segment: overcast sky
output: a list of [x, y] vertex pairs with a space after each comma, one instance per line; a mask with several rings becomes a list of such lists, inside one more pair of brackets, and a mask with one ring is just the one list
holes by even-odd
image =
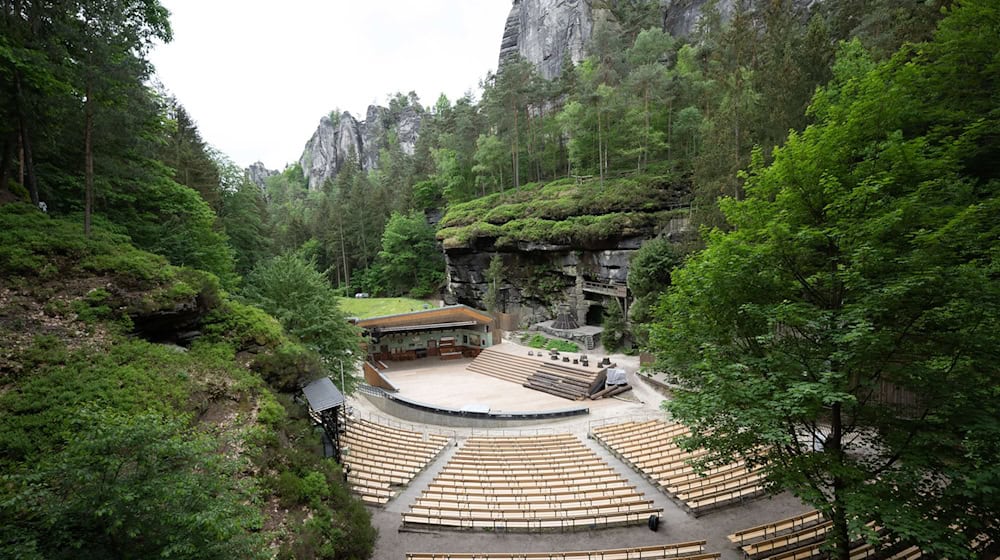
[[171, 13], [173, 42], [156, 47], [150, 55], [159, 79], [196, 121], [203, 139], [244, 167], [259, 159], [273, 170], [297, 160], [321, 117], [337, 107], [362, 119], [369, 104], [385, 105], [390, 93], [416, 91], [425, 106], [433, 104], [442, 91], [453, 101], [470, 89], [478, 96], [478, 84], [488, 71], [495, 70], [505, 21], [511, 5], [511, 0], [236, 0], [160, 0]]

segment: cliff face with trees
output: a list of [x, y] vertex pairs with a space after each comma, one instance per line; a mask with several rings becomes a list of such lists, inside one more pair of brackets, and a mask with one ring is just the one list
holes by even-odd
[[[501, 47], [502, 68], [485, 79], [481, 98], [440, 99], [424, 105], [413, 95], [395, 94], [388, 109], [371, 108], [362, 124], [348, 115], [326, 118], [309, 144], [300, 164], [272, 182], [271, 214], [275, 219], [278, 246], [288, 249], [307, 245], [334, 283], [348, 292], [394, 293], [377, 285], [376, 261], [382, 246], [382, 233], [393, 212], [426, 211], [430, 222], [455, 227], [448, 211], [487, 196], [494, 210], [484, 224], [518, 229], [521, 219], [544, 217], [520, 213], [521, 201], [550, 182], [571, 201], [575, 184], [628, 182], [633, 190], [684, 193], [689, 231], [725, 223], [715, 204], [719, 196], [743, 196], [739, 171], [747, 166], [752, 146], [762, 146], [765, 160], [791, 129], [802, 129], [811, 119], [804, 111], [815, 88], [830, 79], [830, 66], [839, 40], [856, 37], [878, 58], [889, 55], [904, 41], [926, 39], [940, 15], [936, 5], [915, 6], [895, 0], [883, 0], [863, 6], [850, 0], [810, 4], [789, 0], [776, 3], [742, 1], [709, 3], [609, 2], [523, 0], [513, 3]], [[449, 232], [439, 231], [448, 261], [446, 294], [456, 301], [482, 307], [488, 254], [497, 253], [519, 270], [546, 269], [553, 277], [550, 287], [564, 287], [543, 300], [532, 296], [515, 269], [505, 289], [513, 312], [523, 304], [525, 321], [551, 316], [556, 303], [573, 295], [570, 288], [581, 275], [594, 280], [623, 281], [633, 249], [662, 230], [676, 236], [677, 217], [667, 224], [633, 227], [621, 238], [609, 227], [601, 240], [579, 248], [535, 232], [531, 245], [496, 244], [492, 227], [463, 228], [466, 239], [456, 245]], [[369, 123], [398, 123], [406, 112], [420, 115], [419, 135], [406, 137], [392, 124], [378, 142], [367, 142]], [[590, 208], [575, 212], [569, 204], [543, 219], [560, 221], [564, 231], [586, 221]], [[608, 206], [598, 213], [634, 213], [637, 208]]]

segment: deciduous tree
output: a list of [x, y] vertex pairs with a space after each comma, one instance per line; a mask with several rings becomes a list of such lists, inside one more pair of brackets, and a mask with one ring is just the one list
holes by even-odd
[[[852, 533], [877, 538], [863, 526], [871, 520], [888, 531], [888, 538], [918, 545], [933, 557], [971, 558], [970, 542], [981, 533], [998, 539], [1000, 457], [1000, 378], [996, 350], [1000, 343], [1000, 284], [997, 280], [1000, 232], [994, 216], [1000, 215], [1000, 124], [995, 99], [1000, 5], [984, 0], [967, 0], [945, 19], [934, 41], [901, 50], [886, 63], [874, 64], [857, 42], [847, 45], [839, 57], [834, 82], [817, 94], [810, 109], [817, 122], [776, 151], [772, 165], [764, 165], [759, 150], [746, 181], [747, 200], [725, 199], [721, 208], [734, 231], [711, 233], [707, 247], [673, 276], [673, 284], [662, 304], [653, 340], [662, 364], [688, 385], [668, 406], [671, 412], [694, 429], [688, 444], [708, 447], [711, 459], [741, 457], [763, 465], [773, 489], [789, 489], [824, 512], [833, 523], [829, 539], [836, 558], [847, 560]], [[907, 396], [903, 399], [883, 399], [887, 386]]]

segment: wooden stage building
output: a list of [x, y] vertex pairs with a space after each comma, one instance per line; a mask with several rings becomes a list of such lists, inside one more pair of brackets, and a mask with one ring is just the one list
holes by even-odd
[[463, 305], [444, 307], [359, 320], [357, 324], [370, 341], [369, 356], [373, 360], [386, 361], [413, 360], [418, 358], [437, 357], [442, 360], [475, 357], [484, 349], [494, 345], [494, 319], [488, 314]]

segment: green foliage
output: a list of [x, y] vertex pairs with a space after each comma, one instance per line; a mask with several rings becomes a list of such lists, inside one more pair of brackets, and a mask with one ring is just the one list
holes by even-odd
[[543, 335], [540, 334], [528, 335], [527, 334], [522, 337], [521, 342], [533, 348], [544, 348], [549, 339]]
[[575, 343], [558, 339], [551, 339], [545, 344], [545, 348], [551, 350], [556, 350], [562, 352], [579, 352], [579, 346]]
[[603, 321], [603, 331], [601, 337], [602, 343], [608, 352], [613, 352], [622, 348], [628, 334], [628, 329], [622, 308], [617, 299], [613, 298], [608, 301]]
[[644, 347], [648, 342], [648, 325], [653, 319], [652, 312], [660, 296], [669, 287], [673, 270], [681, 264], [682, 258], [689, 248], [685, 245], [669, 241], [659, 237], [646, 241], [630, 258], [628, 279], [628, 286], [635, 299], [629, 308], [629, 321], [631, 325], [631, 333], [638, 344]]
[[[743, 456], [758, 461], [761, 448], [770, 450], [766, 471], [775, 488], [787, 488], [823, 510], [834, 523], [831, 545], [845, 558], [849, 526], [872, 520], [896, 537], [937, 557], [972, 558], [969, 543], [981, 532], [996, 540], [998, 469], [997, 347], [1000, 342], [1000, 284], [996, 283], [999, 230], [994, 217], [1000, 209], [1000, 178], [993, 163], [1000, 159], [995, 79], [999, 6], [994, 2], [970, 0], [955, 8], [941, 24], [934, 41], [903, 49], [882, 64], [871, 61], [857, 42], [844, 45], [833, 83], [816, 94], [810, 110], [817, 123], [790, 137], [768, 166], [759, 150], [746, 180], [746, 201], [726, 200], [721, 207], [734, 231], [712, 231], [706, 248], [673, 274], [673, 284], [660, 309], [653, 339], [662, 364], [692, 390], [677, 392], [669, 411], [694, 429], [689, 444], [707, 446], [713, 458]], [[904, 400], [884, 402], [883, 394], [904, 395]]]
[[492, 312], [500, 309], [500, 286], [504, 280], [503, 258], [497, 253], [491, 258], [489, 266], [486, 272], [485, 278], [488, 284], [485, 302], [487, 310]]
[[245, 275], [260, 261], [270, 255], [269, 222], [264, 195], [260, 188], [248, 180], [243, 170], [226, 158], [217, 153], [215, 163], [227, 187], [221, 193], [218, 210], [219, 220], [226, 233], [228, 242], [233, 252], [236, 272], [241, 275]]
[[519, 242], [536, 242], [584, 246], [620, 236], [647, 234], [672, 216], [670, 208], [676, 206], [682, 194], [672, 187], [670, 176], [644, 176], [609, 180], [603, 186], [596, 180], [577, 181], [565, 179], [545, 184], [529, 184], [501, 195], [495, 194], [462, 204], [452, 206], [440, 222], [437, 236], [446, 248], [468, 246], [477, 238], [496, 238], [497, 247], [512, 246]]
[[280, 323], [270, 315], [256, 307], [232, 300], [226, 300], [223, 304], [211, 311], [204, 319], [203, 329], [205, 336], [212, 340], [230, 342], [240, 349], [250, 348], [256, 346], [276, 347], [283, 341], [284, 333]]
[[437, 291], [444, 279], [444, 259], [437, 247], [434, 238], [434, 231], [421, 212], [413, 212], [407, 215], [393, 213], [388, 222], [382, 236], [382, 248], [373, 267], [374, 273], [378, 278], [378, 287], [389, 295], [398, 295], [407, 294], [417, 298], [427, 296]]
[[[293, 392], [297, 390], [306, 383], [323, 375], [330, 375], [332, 371], [332, 364], [326, 363], [316, 351], [297, 343], [285, 342], [265, 354], [257, 356], [252, 365], [253, 369], [270, 385], [280, 391]], [[350, 378], [348, 387], [352, 386], [353, 379]], [[334, 376], [338, 381], [340, 376]]]
[[68, 220], [52, 218], [30, 206], [18, 204], [0, 206], [0, 271], [9, 276], [38, 276], [49, 279], [55, 275], [83, 271], [101, 274], [112, 274], [122, 279], [127, 284], [137, 287], [150, 286], [157, 282], [167, 279], [170, 273], [163, 258], [139, 250], [130, 244], [127, 237], [111, 233], [102, 229], [95, 229], [90, 238], [83, 238], [79, 225]]
[[[187, 266], [211, 272], [221, 279], [224, 287], [231, 288], [236, 282], [232, 250], [228, 246], [226, 236], [218, 231], [216, 215], [196, 191], [168, 180], [162, 180], [145, 194], [143, 201], [125, 212], [111, 216], [116, 222], [125, 224], [134, 242], [142, 248], [166, 256], [171, 263], [178, 266]], [[157, 218], [152, 219], [153, 212]]]
[[[261, 263], [247, 276], [244, 294], [247, 300], [278, 319], [287, 332], [296, 337], [308, 349], [319, 354], [327, 370], [333, 371], [340, 359], [351, 364], [359, 357], [359, 338], [356, 331], [347, 321], [328, 282], [315, 268], [313, 264], [294, 254], [286, 254]], [[310, 360], [293, 346], [283, 345], [268, 365], [274, 372], [272, 377], [281, 379], [279, 386], [289, 388], [296, 382], [310, 381], [303, 376], [313, 373], [312, 368], [296, 373], [289, 370]], [[341, 389], [348, 392], [353, 385]]]
[[498, 193], [484, 197], [463, 204], [451, 205], [439, 224], [441, 229], [469, 225], [480, 221], [499, 225], [518, 218], [535, 218], [558, 220], [584, 215], [598, 215], [611, 212], [642, 211], [655, 211], [667, 209], [677, 205], [684, 193], [676, 187], [671, 176], [637, 176], [608, 180], [602, 187], [599, 181], [593, 179], [577, 181], [572, 179], [562, 179], [546, 183], [532, 183], [515, 190], [508, 191], [502, 196]]
[[74, 302], [74, 311], [77, 313], [79, 320], [88, 323], [93, 323], [101, 319], [108, 319], [111, 315], [111, 308], [106, 304], [111, 295], [101, 287], [90, 291], [84, 299]]
[[628, 285], [634, 296], [638, 298], [656, 295], [666, 290], [670, 283], [670, 277], [674, 268], [680, 264], [682, 255], [682, 249], [664, 238], [655, 238], [645, 242], [630, 258], [628, 281]]
[[338, 305], [345, 315], [349, 317], [366, 318], [405, 313], [423, 309], [429, 305], [427, 301], [409, 298], [368, 298], [338, 297]]
[[[307, 415], [287, 397], [275, 397], [262, 381], [262, 375], [278, 387], [298, 392], [300, 381], [328, 373], [318, 353], [290, 340], [277, 321], [259, 309], [229, 300], [216, 275], [191, 268], [174, 268], [163, 258], [134, 248], [126, 237], [96, 225], [89, 240], [70, 220], [51, 218], [26, 205], [0, 206], [3, 273], [15, 295], [10, 299], [55, 297], [45, 305], [60, 336], [40, 335], [27, 347], [15, 343], [4, 357], [7, 388], [0, 396], [0, 469], [6, 474], [0, 492], [0, 556], [37, 558], [136, 556], [250, 558], [274, 556], [273, 542], [284, 550], [307, 550], [307, 557], [370, 557], [375, 535], [365, 508], [345, 489], [341, 473], [321, 457], [321, 447]], [[163, 310], [173, 312], [179, 307], [201, 313], [202, 337], [185, 350], [115, 335], [130, 314], [143, 315]], [[279, 534], [264, 530], [262, 511], [275, 497], [266, 481], [287, 471], [300, 478], [308, 500], [280, 519], [288, 527]], [[39, 323], [15, 305], [4, 307], [7, 327], [37, 329]], [[96, 336], [91, 340], [69, 338], [78, 326], [57, 324], [72, 319], [73, 308]], [[249, 362], [260, 377], [237, 364]], [[323, 518], [326, 528], [306, 520]]]
[[255, 531], [263, 524], [260, 512], [249, 505], [253, 489], [236, 476], [241, 465], [216, 451], [216, 441], [187, 427], [183, 421], [149, 412], [132, 416], [109, 410], [92, 412], [86, 409], [74, 415], [69, 424], [77, 436], [26, 473], [14, 475], [9, 481], [16, 490], [3, 503], [5, 542], [17, 542], [10, 554], [24, 553], [49, 558], [103, 558], [127, 555], [154, 557], [179, 555], [188, 558], [266, 558], [264, 535]]
[[526, 334], [521, 337], [521, 342], [533, 348], [553, 350], [561, 352], [579, 352], [579, 346], [575, 343], [559, 339], [555, 339], [549, 338], [541, 334], [536, 334], [532, 335]]

